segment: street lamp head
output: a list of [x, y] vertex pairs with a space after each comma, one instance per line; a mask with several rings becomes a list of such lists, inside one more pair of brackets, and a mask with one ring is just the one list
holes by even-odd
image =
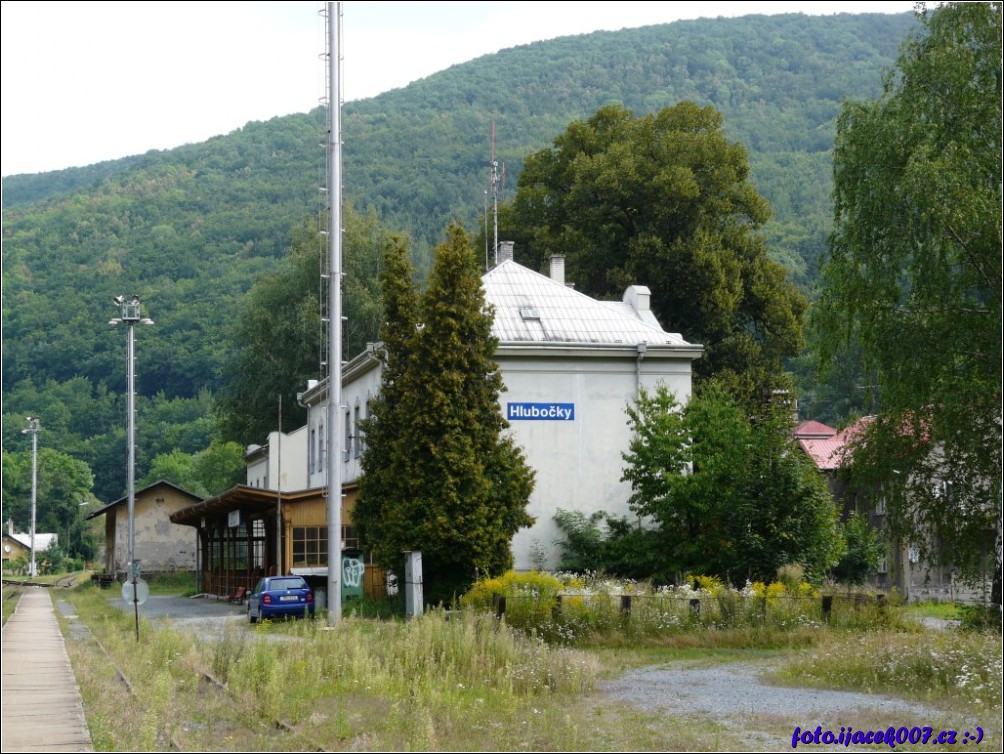
[[148, 318], [142, 318], [140, 321], [141, 324], [149, 326], [155, 324], [153, 319]]
[[119, 316], [111, 320], [108, 324], [118, 324], [123, 322], [130, 326], [142, 321], [141, 314], [141, 301], [138, 295], [134, 294], [127, 298], [121, 295], [114, 296], [112, 300], [120, 308]]

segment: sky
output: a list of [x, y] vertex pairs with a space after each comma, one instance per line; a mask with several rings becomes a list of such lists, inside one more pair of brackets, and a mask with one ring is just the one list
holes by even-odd
[[[3, 0], [0, 28], [0, 173], [4, 176], [74, 167], [197, 142], [238, 129], [248, 122], [313, 110], [326, 94], [325, 82], [323, 2], [41, 2]], [[343, 98], [347, 101], [371, 97], [456, 65], [499, 50], [561, 36], [650, 25], [688, 18], [798, 12], [816, 14], [912, 11], [913, 1], [879, 2], [372, 2], [349, 0], [342, 5]]]

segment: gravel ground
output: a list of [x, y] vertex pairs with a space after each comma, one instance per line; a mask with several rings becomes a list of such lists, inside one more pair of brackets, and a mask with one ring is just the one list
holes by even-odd
[[[711, 666], [680, 663], [636, 669], [615, 680], [601, 684], [599, 699], [625, 703], [651, 715], [679, 717], [699, 729], [713, 730], [717, 725], [733, 734], [741, 751], [792, 751], [791, 738], [796, 728], [814, 731], [817, 725], [838, 735], [843, 726], [852, 726], [856, 730], [884, 730], [890, 725], [924, 726], [945, 719], [945, 711], [920, 703], [875, 694], [773, 685], [762, 678], [777, 665], [772, 662], [737, 662]], [[874, 746], [813, 744], [803, 747], [819, 751], [873, 750]]]
[[796, 713], [801, 716], [818, 720], [852, 720], [864, 710], [886, 713], [891, 717], [901, 713], [930, 716], [943, 714], [934, 708], [918, 703], [877, 695], [853, 692], [777, 686], [763, 682], [760, 677], [773, 668], [773, 664], [740, 662], [711, 666], [688, 666], [684, 664], [641, 668], [627, 673], [620, 678], [602, 684], [601, 689], [604, 694], [649, 712], [671, 712], [675, 714], [704, 714], [721, 721], [726, 718], [747, 720], [757, 716], [788, 716]]
[[[245, 605], [233, 605], [222, 599], [199, 597], [151, 596], [139, 607], [140, 617], [153, 622], [169, 621], [174, 628], [181, 630], [194, 630], [205, 636], [223, 636], [228, 625], [241, 624], [247, 625], [247, 609]], [[133, 609], [132, 603], [126, 603], [120, 597], [109, 599], [112, 604], [125, 612], [131, 613]]]

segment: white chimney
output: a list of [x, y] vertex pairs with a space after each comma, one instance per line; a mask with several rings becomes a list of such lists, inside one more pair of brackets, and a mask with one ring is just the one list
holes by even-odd
[[500, 264], [505, 261], [514, 259], [514, 241], [500, 241], [497, 256], [497, 262]]
[[650, 290], [647, 286], [639, 285], [631, 285], [625, 291], [622, 300], [624, 303], [628, 304], [637, 312], [644, 312], [650, 310], [650, 300], [651, 294]]
[[550, 257], [550, 279], [563, 285], [565, 284], [565, 259], [564, 255], [559, 254], [555, 254]]

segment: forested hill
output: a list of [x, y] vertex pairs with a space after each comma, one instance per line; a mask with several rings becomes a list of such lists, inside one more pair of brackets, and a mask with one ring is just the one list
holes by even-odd
[[[496, 152], [508, 172], [503, 198], [511, 193], [524, 156], [549, 145], [570, 121], [587, 117], [604, 104], [618, 102], [642, 114], [688, 98], [721, 110], [729, 135], [749, 148], [755, 183], [776, 209], [769, 231], [772, 251], [802, 285], [810, 286], [830, 217], [830, 151], [842, 99], [874, 97], [905, 33], [918, 23], [911, 14], [827, 16], [779, 15], [693, 21], [563, 38], [510, 49], [457, 66], [397, 90], [343, 107], [345, 197], [359, 209], [375, 208], [384, 224], [410, 233], [421, 256], [441, 240], [448, 221], [459, 218], [471, 231], [480, 230], [488, 180], [489, 133], [496, 122]], [[59, 385], [81, 376], [94, 392], [123, 390], [122, 335], [104, 325], [113, 312], [112, 295], [138, 293], [157, 324], [138, 343], [140, 393], [187, 398], [218, 389], [234, 303], [260, 274], [276, 267], [296, 223], [318, 212], [324, 175], [324, 113], [319, 111], [258, 122], [201, 143], [81, 168], [3, 178], [4, 413], [21, 417], [37, 410], [27, 403], [50, 380]], [[19, 421], [4, 423], [4, 447], [22, 447]]]

